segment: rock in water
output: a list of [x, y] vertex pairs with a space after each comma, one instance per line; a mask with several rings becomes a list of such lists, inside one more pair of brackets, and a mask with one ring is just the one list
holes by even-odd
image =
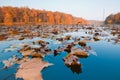
[[78, 57], [71, 54], [69, 54], [64, 58], [63, 59], [66, 66], [74, 66], [78, 65], [81, 66], [80, 62], [78, 61]]
[[34, 58], [30, 60], [21, 64], [16, 74], [16, 78], [23, 78], [25, 80], [43, 80], [42, 77], [42, 75], [40, 73], [41, 70], [46, 67], [50, 66], [52, 64], [46, 63], [48, 62], [44, 62], [39, 58]]
[[10, 58], [7, 60], [2, 61], [4, 65], [4, 68], [7, 68], [11, 66], [15, 63], [16, 63], [16, 62], [18, 59], [16, 55], [15, 55], [11, 58]]
[[78, 56], [76, 57], [84, 58], [88, 57], [88, 53], [82, 50], [78, 50], [80, 51], [74, 51], [73, 54], [74, 55]]
[[84, 41], [80, 41], [77, 43], [81, 46], [86, 46], [86, 42]]

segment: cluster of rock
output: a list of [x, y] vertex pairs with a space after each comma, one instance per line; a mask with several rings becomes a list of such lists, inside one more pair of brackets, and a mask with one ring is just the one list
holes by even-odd
[[[77, 66], [75, 65], [81, 66], [81, 63], [79, 62], [79, 58], [85, 58], [89, 56], [89, 53], [88, 55], [87, 50], [83, 50], [86, 48], [87, 48], [89, 47], [85, 47], [84, 45], [84, 49], [77, 48], [73, 47], [75, 46], [69, 45], [64, 49], [64, 50], [68, 52], [68, 55], [64, 58], [63, 58], [65, 65], [70, 66]], [[91, 49], [87, 49], [89, 50]], [[73, 44], [73, 43], [72, 42], [72, 44]]]
[[[0, 40], [3, 40], [12, 38], [16, 38], [20, 40], [22, 40], [26, 38], [31, 38], [35, 37], [48, 38], [56, 40], [62, 44], [62, 46], [57, 46], [59, 47], [53, 50], [49, 48], [49, 42], [43, 41], [45, 40], [40, 40], [33, 42], [32, 42], [29, 44], [23, 44], [21, 49], [19, 50], [18, 50], [22, 55], [24, 57], [20, 58], [17, 58], [17, 56], [13, 56], [13, 57], [7, 60], [3, 61], [4, 65], [5, 64], [4, 68], [8, 68], [9, 67], [15, 63], [21, 64], [21, 65], [16, 76], [24, 78], [26, 80], [32, 80], [36, 79], [35, 77], [37, 74], [37, 76], [39, 80], [41, 79], [41, 75], [39, 73], [43, 68], [49, 65], [48, 63], [44, 62], [41, 60], [46, 54], [50, 54], [51, 53], [55, 55], [53, 56], [57, 56], [60, 52], [65, 51], [68, 53], [66, 57], [63, 58], [64, 64], [69, 67], [71, 68], [74, 66], [76, 66], [80, 68], [81, 65], [80, 58], [87, 58], [89, 55], [89, 51], [92, 50], [90, 46], [89, 45], [88, 47], [86, 42], [94, 41], [98, 41], [104, 37], [109, 36], [109, 34], [103, 32], [108, 31], [112, 32], [110, 33], [115, 37], [109, 38], [106, 39], [109, 41], [115, 40], [115, 43], [120, 43], [120, 34], [119, 29], [117, 30], [116, 28], [112, 27], [108, 29], [104, 27], [93, 27], [85, 26], [73, 25], [65, 26], [61, 25], [51, 26], [45, 26], [41, 25], [36, 27], [30, 26], [26, 27], [26, 30], [25, 27], [0, 27], [0, 30], [4, 30], [0, 32]], [[62, 33], [69, 32], [78, 31], [80, 29], [85, 30], [84, 33], [86, 34], [93, 35], [91, 36], [86, 36], [82, 35], [78, 37], [73, 37], [72, 35], [58, 36], [56, 36]], [[31, 74], [32, 78], [27, 74], [25, 73], [27, 72], [29, 73], [33, 71], [36, 71], [36, 74], [35, 74]], [[5, 49], [5, 51], [7, 51], [12, 50], [10, 49], [15, 47], [10, 47], [9, 49]], [[30, 70], [29, 70], [25, 68], [34, 68]], [[73, 42], [69, 42], [69, 40], [73, 40]], [[78, 45], [80, 46], [76, 48], [76, 45]], [[24, 76], [23, 74], [24, 71]], [[9, 34], [11, 35], [8, 35]]]
[[[81, 38], [73, 38], [69, 35], [66, 35], [68, 36], [56, 38], [56, 40], [60, 41], [62, 43], [62, 47], [59, 46], [55, 51], [54, 49], [54, 55], [56, 55], [60, 52], [65, 51], [69, 54], [64, 58], [63, 59], [63, 60], [65, 64], [66, 65], [70, 67], [71, 66], [81, 66], [81, 63], [79, 62], [79, 58], [85, 58], [89, 56], [89, 55], [88, 51], [92, 49], [91, 48], [90, 46], [87, 46], [86, 42], [82, 40], [79, 39]], [[66, 40], [75, 40], [73, 42], [67, 43]], [[75, 48], [76, 45], [78, 45], [82, 48]]]
[[84, 58], [88, 57], [88, 53], [80, 49], [77, 49], [69, 53], [68, 54], [65, 58], [63, 58], [65, 65], [70, 66], [81, 66], [81, 63], [79, 62], [79, 58]]
[[[22, 44], [22, 45], [21, 49], [17, 50], [21, 53], [22, 57], [23, 58], [19, 58], [15, 55], [7, 60], [2, 61], [4, 65], [5, 70], [6, 69], [13, 65], [17, 63], [18, 64], [20, 64], [20, 66], [17, 71], [16, 76], [16, 78], [20, 78], [26, 80], [42, 80], [42, 75], [40, 73], [41, 70], [46, 67], [51, 65], [53, 65], [47, 62], [42, 61], [42, 59], [45, 55], [51, 51], [48, 46], [49, 44], [49, 42], [46, 42], [42, 40], [37, 40], [39, 41], [35, 41], [29, 44], [26, 43]], [[32, 72], [34, 73], [31, 73]]]
[[[79, 32], [80, 29], [84, 30], [85, 33], [89, 35], [92, 35], [92, 37], [88, 36], [82, 36], [81, 34], [81, 38], [85, 38], [83, 39], [86, 40], [90, 41], [91, 40], [98, 41], [102, 38], [100, 37], [106, 37], [111, 35], [112, 34], [113, 36], [117, 36], [116, 37], [107, 39], [110, 41], [111, 40], [115, 40], [115, 42], [119, 42], [120, 42], [120, 30], [119, 26], [113, 26], [107, 27], [99, 26], [83, 25], [52, 25], [54, 26], [46, 25], [41, 25], [37, 26], [17, 26], [19, 27], [11, 26], [13, 27], [1, 26], [0, 29], [0, 40], [10, 40], [15, 39], [22, 40], [27, 38], [31, 39], [35, 37], [47, 38], [54, 39], [55, 36], [63, 33], [70, 32]], [[65, 40], [69, 40], [70, 38], [71, 37], [67, 36], [63, 39]], [[64, 40], [59, 38], [58, 38], [58, 40]], [[106, 33], [107, 32], [109, 33]], [[117, 38], [117, 41], [116, 40]]]
[[42, 40], [38, 40], [40, 41], [32, 42], [32, 44], [24, 44], [20, 50], [19, 51], [23, 56], [27, 56], [36, 57], [41, 57], [41, 58], [45, 56], [45, 54], [50, 53], [51, 52], [51, 48], [50, 50], [48, 46], [49, 42], [46, 42]]
[[21, 40], [28, 38], [31, 39], [35, 37], [50, 38], [52, 37], [51, 34], [56, 35], [62, 33], [68, 32], [69, 31], [73, 31], [73, 28], [71, 27], [76, 27], [76, 25], [68, 25], [70, 26], [64, 25], [52, 25], [54, 26], [46, 25], [40, 25], [36, 26], [16, 26], [18, 27], [13, 26], [9, 27], [5, 26], [0, 26], [0, 40], [10, 40], [14, 39]]
[[16, 55], [13, 55], [15, 56], [11, 56], [13, 57], [8, 59], [9, 60], [5, 60], [3, 61], [4, 65], [4, 68], [7, 68], [11, 66], [15, 63], [16, 63], [16, 62], [18, 59]]

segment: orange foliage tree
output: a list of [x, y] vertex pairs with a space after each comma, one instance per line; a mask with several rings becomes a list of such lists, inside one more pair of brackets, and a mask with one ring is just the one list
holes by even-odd
[[5, 13], [4, 24], [8, 26], [12, 26], [13, 20], [12, 22], [12, 17], [10, 13]]
[[104, 22], [106, 23], [104, 24], [120, 24], [120, 13], [119, 13], [112, 15], [112, 14], [107, 17]]
[[13, 7], [7, 6], [5, 7], [0, 7], [0, 24], [3, 24], [7, 26], [18, 25], [32, 25], [47, 24], [51, 25], [58, 24], [72, 24], [77, 23], [77, 21], [81, 20], [83, 22], [87, 21], [86, 20], [79, 18], [73, 17], [72, 15], [59, 12], [54, 12], [43, 10], [30, 9], [27, 7], [23, 7], [17, 8], [19, 7]]

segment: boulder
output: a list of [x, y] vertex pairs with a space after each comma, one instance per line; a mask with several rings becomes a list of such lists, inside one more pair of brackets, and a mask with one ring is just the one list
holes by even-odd
[[94, 41], [98, 41], [101, 40], [97, 37], [95, 36], [93, 37]]
[[19, 39], [20, 40], [24, 40], [25, 39], [22, 35]]
[[80, 66], [81, 65], [79, 61], [78, 62], [78, 57], [74, 55], [70, 54], [69, 54], [64, 58], [63, 59], [66, 66], [74, 66], [79, 65]]
[[94, 36], [99, 36], [101, 34], [97, 33], [94, 33]]
[[40, 40], [36, 41], [40, 44], [44, 43], [46, 41]]
[[67, 45], [67, 47], [63, 50], [69, 53], [70, 52], [71, 52], [72, 45]]
[[63, 41], [63, 38], [56, 38], [56, 40], [61, 41]]
[[85, 58], [88, 57], [88, 53], [82, 50], [78, 49], [76, 50], [71, 52], [70, 54], [72, 54], [76, 56], [81, 58]]
[[67, 35], [67, 37], [66, 35], [64, 39], [66, 40], [70, 40], [71, 36]]
[[84, 41], [80, 41], [77, 43], [81, 46], [86, 46], [86, 42]]

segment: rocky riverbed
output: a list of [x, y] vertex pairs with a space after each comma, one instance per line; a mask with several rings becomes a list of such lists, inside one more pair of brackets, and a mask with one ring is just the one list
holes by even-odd
[[[90, 54], [97, 56], [97, 53], [93, 50], [91, 46], [87, 45], [87, 43], [89, 43], [99, 41], [106, 41], [119, 44], [120, 43], [119, 32], [116, 28], [112, 27], [111, 28], [103, 27], [86, 26], [74, 25], [65, 26], [61, 25], [51, 26], [47, 26], [39, 25], [41, 26], [34, 27], [32, 26], [26, 28], [28, 29], [24, 29], [24, 27], [1, 27], [2, 31], [0, 34], [1, 41], [2, 39], [1, 43], [4, 42], [9, 43], [10, 45], [9, 44], [7, 48], [1, 49], [4, 52], [2, 53], [7, 53], [17, 51], [16, 53], [22, 56], [20, 58], [18, 55], [14, 54], [9, 58], [6, 60], [7, 59], [2, 59], [1, 61], [4, 65], [4, 67], [2, 68], [8, 69], [15, 64], [19, 64], [20, 65], [18, 68], [17, 72], [15, 73], [16, 79], [19, 78], [26, 80], [33, 80], [37, 78], [37, 79], [42, 80], [42, 76], [40, 72], [43, 68], [48, 66], [51, 65], [49, 62], [46, 62], [42, 60], [47, 55], [53, 55], [55, 56], [63, 54], [62, 52], [66, 52], [67, 54], [66, 56], [62, 57], [62, 60], [65, 65], [72, 69], [72, 67], [76, 66], [77, 65], [81, 70], [81, 66], [83, 66], [79, 59], [89, 57]], [[18, 41], [17, 43], [13, 43], [15, 42], [13, 41]], [[14, 42], [11, 44], [10, 43], [10, 42]], [[16, 32], [13, 31], [18, 31]], [[34, 72], [32, 73], [29, 72]]]

